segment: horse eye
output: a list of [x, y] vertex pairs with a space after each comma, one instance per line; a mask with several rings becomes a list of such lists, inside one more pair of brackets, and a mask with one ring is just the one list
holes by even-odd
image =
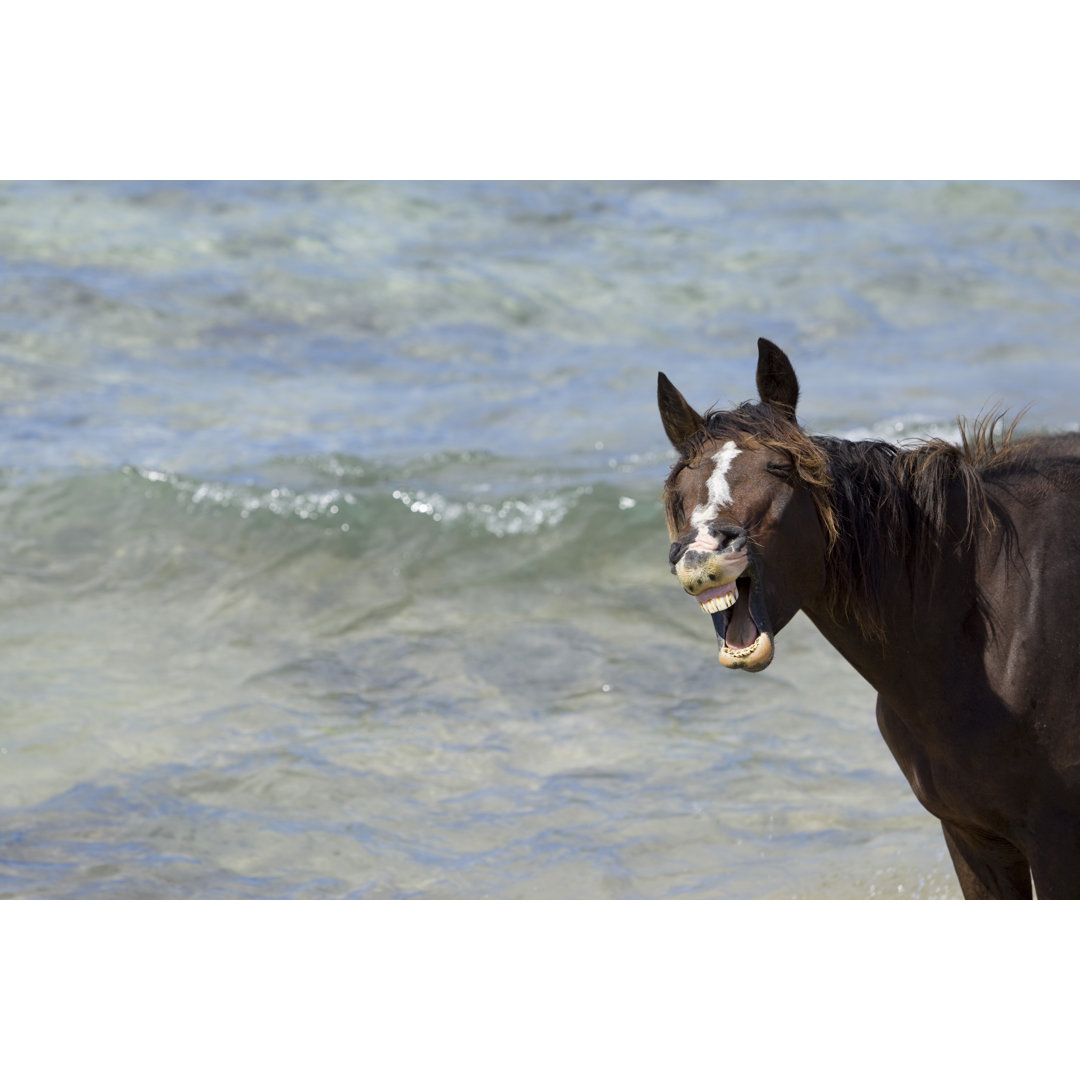
[[792, 481], [794, 477], [794, 466], [788, 463], [772, 462], [771, 461], [766, 464], [766, 471], [779, 478], [786, 481]]

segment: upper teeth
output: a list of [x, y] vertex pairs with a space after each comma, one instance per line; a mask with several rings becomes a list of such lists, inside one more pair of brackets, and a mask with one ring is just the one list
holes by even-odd
[[732, 585], [731, 590], [706, 601], [700, 602], [703, 610], [708, 613], [714, 613], [725, 610], [733, 605], [736, 601], [739, 594], [736, 586]]

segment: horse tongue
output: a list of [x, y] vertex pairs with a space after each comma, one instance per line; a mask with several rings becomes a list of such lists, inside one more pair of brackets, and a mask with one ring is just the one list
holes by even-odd
[[725, 635], [725, 641], [728, 649], [739, 649], [748, 647], [756, 641], [760, 633], [759, 629], [750, 614], [748, 601], [737, 602], [730, 610], [730, 617], [727, 624]]

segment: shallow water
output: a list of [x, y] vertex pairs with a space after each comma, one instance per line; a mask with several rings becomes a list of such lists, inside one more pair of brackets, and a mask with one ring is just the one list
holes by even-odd
[[1077, 430], [1080, 414], [1073, 345], [1080, 329], [1080, 188], [1074, 185], [184, 184], [7, 184], [0, 196], [0, 894], [15, 897], [958, 897], [937, 823], [919, 807], [875, 730], [872, 693], [801, 616], [779, 636], [776, 662], [757, 678], [720, 669], [710, 625], [669, 576], [659, 490], [671, 458], [655, 409], [655, 376], [662, 368], [699, 408], [752, 397], [756, 336], [769, 336], [791, 354], [803, 387], [801, 418], [811, 430], [895, 438], [953, 432], [956, 414], [1032, 404], [1022, 427]]

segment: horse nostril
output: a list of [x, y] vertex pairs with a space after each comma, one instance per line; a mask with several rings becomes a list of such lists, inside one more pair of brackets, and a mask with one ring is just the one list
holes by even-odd
[[729, 550], [733, 552], [737, 552], [742, 550], [746, 547], [748, 540], [746, 533], [741, 533], [732, 539], [724, 550]]
[[747, 532], [739, 526], [719, 525], [713, 525], [710, 530], [718, 542], [721, 551], [734, 553], [742, 550], [747, 545]]
[[671, 544], [669, 551], [669, 560], [672, 574], [676, 572], [675, 567], [689, 543], [688, 541], [677, 541]]

